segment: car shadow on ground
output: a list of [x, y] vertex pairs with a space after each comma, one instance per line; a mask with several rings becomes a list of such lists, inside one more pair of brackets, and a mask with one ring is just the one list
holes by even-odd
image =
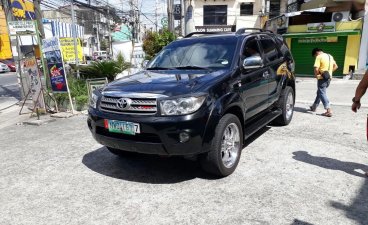
[[166, 184], [177, 183], [197, 178], [210, 179], [217, 179], [217, 178], [206, 173], [202, 170], [198, 162], [185, 159], [181, 157], [162, 157], [153, 155], [137, 154], [132, 156], [122, 157], [117, 156], [109, 152], [104, 146], [87, 154], [83, 158], [82, 163], [90, 169], [98, 173], [111, 177], [135, 182], [157, 184]]
[[[363, 171], [368, 171], [368, 166], [366, 165], [361, 164], [353, 162], [347, 162], [325, 157], [314, 156], [305, 151], [295, 151], [297, 152], [293, 152], [293, 159], [310, 164], [321, 167], [326, 169], [335, 170], [339, 170], [349, 174], [352, 175], [364, 178], [368, 178], [364, 175]], [[361, 173], [357, 171], [355, 170], [361, 170]]]
[[[85, 154], [82, 160], [83, 164], [93, 171], [103, 175], [119, 179], [136, 182], [158, 184], [166, 184], [177, 183], [197, 178], [212, 180], [219, 179], [219, 177], [214, 176], [203, 171], [200, 166], [199, 162], [196, 160], [189, 160], [182, 157], [163, 157], [152, 155], [138, 154], [125, 157], [119, 157], [109, 152], [104, 146], [94, 151]], [[244, 143], [244, 148], [245, 148], [270, 129], [270, 127], [264, 127], [249, 138]]]
[[290, 224], [292, 225], [313, 225], [313, 224], [299, 220], [300, 219], [296, 219], [293, 221], [294, 222]]

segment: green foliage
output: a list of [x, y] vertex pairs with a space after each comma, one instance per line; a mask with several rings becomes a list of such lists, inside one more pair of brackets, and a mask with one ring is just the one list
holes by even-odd
[[150, 60], [151, 59], [164, 47], [176, 39], [176, 38], [175, 34], [171, 32], [166, 29], [159, 33], [157, 32], [148, 32], [146, 37], [143, 42], [143, 49], [146, 54], [146, 59]]
[[80, 73], [82, 78], [85, 79], [98, 78], [102, 78], [107, 77], [108, 81], [110, 82], [114, 80], [115, 76], [123, 71], [122, 69], [122, 65], [117, 62], [118, 61], [114, 61], [110, 60], [112, 61], [104, 61], [92, 62], [90, 65], [86, 66], [80, 67]]
[[117, 54], [117, 59], [116, 61], [117, 65], [121, 71], [123, 71], [131, 67], [131, 64], [130, 63], [125, 61], [124, 57], [120, 51], [118, 55]]
[[101, 39], [100, 46], [100, 50], [107, 50], [108, 46], [108, 40], [104, 39], [102, 41]]
[[[69, 77], [68, 75], [68, 84], [71, 96], [75, 101], [77, 108], [77, 110], [81, 110], [88, 102], [88, 92], [86, 82], [85, 80], [79, 80], [71, 76]], [[68, 94], [66, 93], [55, 93], [54, 96], [59, 106], [64, 106], [68, 107], [69, 101]]]

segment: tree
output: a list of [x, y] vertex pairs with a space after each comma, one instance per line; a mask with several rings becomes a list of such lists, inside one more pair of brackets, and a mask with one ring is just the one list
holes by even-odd
[[165, 29], [160, 32], [155, 32], [149, 31], [146, 36], [146, 37], [143, 42], [143, 49], [146, 54], [146, 59], [150, 60], [151, 59], [164, 47], [176, 39], [176, 38], [175, 34], [171, 32], [166, 29]]

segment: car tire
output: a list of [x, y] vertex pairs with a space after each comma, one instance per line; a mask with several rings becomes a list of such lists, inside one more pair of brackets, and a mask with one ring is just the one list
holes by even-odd
[[243, 133], [241, 124], [237, 116], [230, 114], [225, 114], [220, 120], [216, 127], [215, 135], [211, 142], [211, 150], [200, 157], [200, 163], [203, 169], [207, 172], [215, 175], [221, 177], [226, 177], [234, 172], [239, 162], [243, 145]]
[[124, 158], [129, 157], [133, 157], [138, 155], [138, 153], [125, 151], [109, 147], [106, 146], [107, 149], [113, 154], [120, 157]]
[[283, 126], [284, 126], [288, 125], [291, 121], [293, 116], [294, 110], [295, 99], [295, 95], [293, 89], [288, 86], [282, 91], [282, 95], [280, 97], [278, 104], [278, 108], [282, 111], [282, 115], [281, 115], [274, 120], [272, 124]]

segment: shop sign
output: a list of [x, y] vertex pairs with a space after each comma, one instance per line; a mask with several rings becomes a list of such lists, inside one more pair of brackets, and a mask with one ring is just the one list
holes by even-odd
[[236, 30], [236, 25], [230, 25], [228, 26], [195, 26], [196, 33], [197, 32], [235, 32]]
[[30, 94], [32, 98], [34, 106], [35, 107], [45, 108], [44, 107], [43, 101], [39, 101], [41, 97], [42, 99], [41, 92], [41, 87], [42, 89], [41, 83], [41, 79], [40, 79], [38, 67], [36, 59], [34, 57], [30, 58], [26, 58], [21, 60], [21, 66], [22, 74], [25, 75], [26, 80], [30, 87]]
[[[60, 38], [60, 46], [64, 62], [68, 63], [73, 62], [75, 62], [75, 53], [74, 42], [74, 38]], [[83, 53], [79, 38], [77, 38], [77, 46], [78, 56], [79, 62], [83, 61]]]
[[317, 43], [334, 43], [338, 42], [338, 38], [337, 36], [335, 37], [323, 37], [307, 38], [302, 38], [298, 39], [298, 43], [304, 44]]
[[335, 32], [336, 28], [336, 23], [334, 22], [327, 22], [325, 23], [313, 23], [307, 24], [307, 32], [311, 32], [315, 33], [322, 32]]
[[10, 8], [11, 6], [13, 16], [16, 18], [29, 20], [33, 20], [36, 18], [35, 15], [34, 5], [32, 0], [11, 0], [10, 3], [11, 3]]
[[34, 21], [9, 21], [8, 24], [9, 31], [10, 35], [17, 35], [28, 34], [33, 35], [31, 34], [36, 34], [36, 29]]
[[181, 13], [181, 4], [176, 4], [175, 3], [173, 12], [174, 18], [174, 20], [180, 20], [182, 18]]

